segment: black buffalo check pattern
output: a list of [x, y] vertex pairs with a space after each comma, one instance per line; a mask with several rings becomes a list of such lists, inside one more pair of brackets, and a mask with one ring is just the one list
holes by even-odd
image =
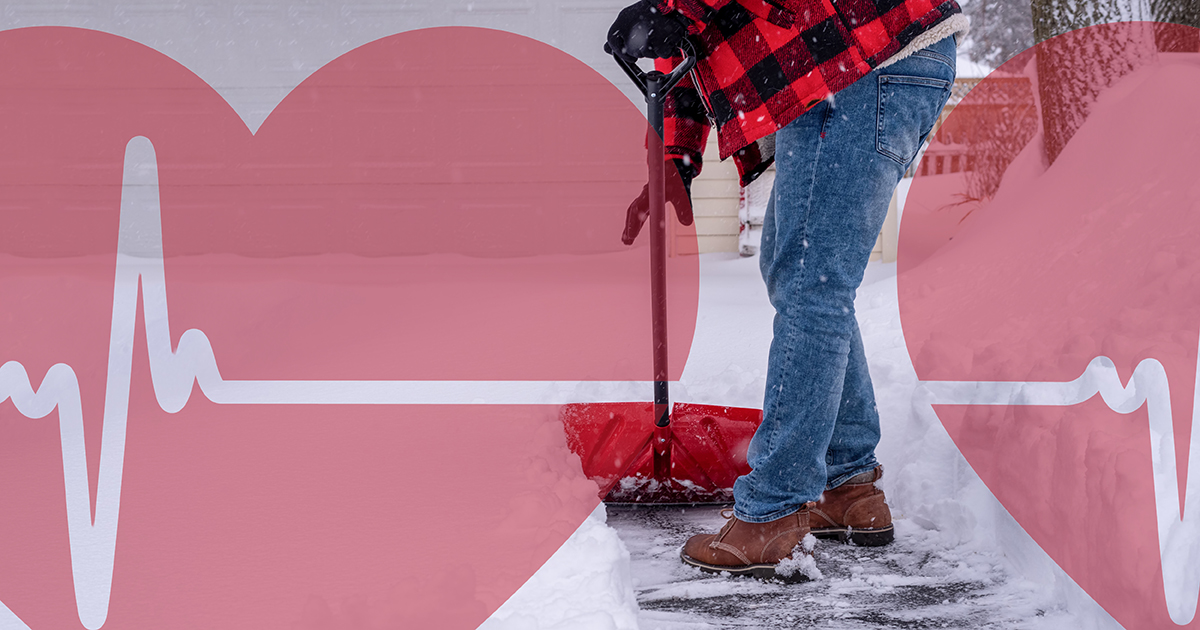
[[[774, 155], [760, 142], [823, 100], [854, 83], [907, 46], [911, 41], [961, 10], [956, 0], [657, 0], [660, 11], [678, 11], [693, 21], [691, 30], [700, 60], [693, 75], [699, 85], [688, 78], [669, 96], [665, 111], [665, 138], [669, 157], [690, 159], [699, 168], [710, 124], [717, 124], [721, 158], [734, 157], [745, 184], [767, 169]], [[680, 60], [659, 60], [660, 69], [668, 70]]]

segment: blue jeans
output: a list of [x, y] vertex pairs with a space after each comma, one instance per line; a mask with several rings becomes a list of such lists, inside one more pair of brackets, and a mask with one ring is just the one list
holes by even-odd
[[880, 437], [879, 418], [853, 302], [895, 189], [947, 102], [955, 75], [956, 42], [952, 36], [884, 69], [875, 71], [779, 130], [776, 136], [777, 175], [763, 230], [760, 266], [776, 316], [769, 358], [763, 422], [749, 445], [748, 459], [753, 471], [735, 482], [735, 515], [743, 521], [761, 523], [784, 517], [859, 473], [870, 471], [877, 465], [874, 451]]

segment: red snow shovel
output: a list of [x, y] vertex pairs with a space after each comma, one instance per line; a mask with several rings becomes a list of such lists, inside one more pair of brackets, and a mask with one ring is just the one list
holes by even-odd
[[685, 41], [683, 62], [670, 73], [646, 72], [614, 55], [618, 63], [646, 97], [649, 121], [654, 133], [648, 133], [649, 167], [649, 205], [654, 387], [654, 403], [594, 403], [565, 405], [561, 411], [570, 449], [580, 457], [585, 475], [599, 484], [601, 498], [610, 503], [667, 504], [732, 503], [732, 486], [737, 477], [751, 471], [746, 460], [747, 447], [762, 418], [762, 410], [676, 403], [673, 409], [669, 400], [667, 352], [665, 148], [663, 142], [664, 100], [669, 91], [692, 70], [696, 62], [694, 48]]

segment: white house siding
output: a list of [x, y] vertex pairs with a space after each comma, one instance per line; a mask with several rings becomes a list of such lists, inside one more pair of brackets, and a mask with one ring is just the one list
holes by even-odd
[[399, 32], [429, 27], [453, 25], [478, 26], [511, 31], [554, 45], [594, 67], [632, 97], [633, 89], [602, 49], [606, 28], [627, 0], [378, 0], [363, 2], [320, 0], [82, 0], [28, 0], [0, 3], [0, 29], [54, 25], [90, 28], [124, 36], [159, 50], [188, 67], [217, 89], [254, 130], [294, 86], [332, 59], [370, 41]]

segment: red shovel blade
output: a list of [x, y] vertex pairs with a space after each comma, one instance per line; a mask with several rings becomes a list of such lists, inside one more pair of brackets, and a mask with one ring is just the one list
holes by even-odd
[[601, 498], [612, 503], [732, 503], [732, 487], [736, 478], [751, 471], [745, 459], [748, 445], [762, 418], [762, 410], [755, 409], [676, 403], [672, 409], [670, 431], [665, 434], [670, 450], [670, 476], [665, 478], [655, 477], [653, 464], [655, 428], [652, 403], [598, 403], [565, 405], [560, 412], [570, 449], [580, 457], [584, 473], [599, 485]]

